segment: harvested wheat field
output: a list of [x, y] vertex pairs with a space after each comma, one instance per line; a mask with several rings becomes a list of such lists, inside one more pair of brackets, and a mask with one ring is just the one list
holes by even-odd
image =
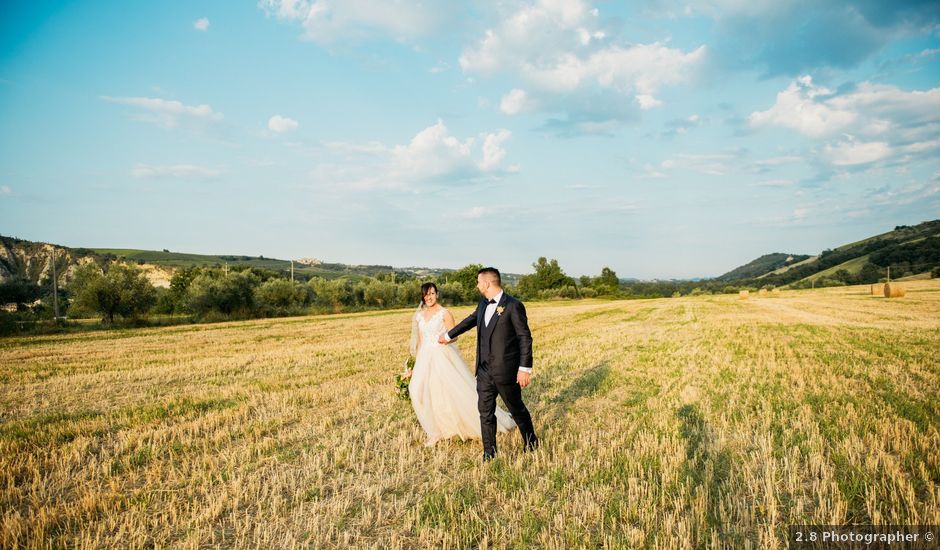
[[[531, 303], [528, 308], [535, 342], [535, 379], [524, 392], [543, 446], [536, 454], [522, 454], [518, 433], [499, 435], [500, 459], [482, 465], [479, 441], [448, 441], [428, 450], [408, 402], [396, 399], [392, 379], [406, 358], [411, 311], [400, 311], [5, 339], [0, 342], [0, 473], [0, 547], [375, 547], [515, 547], [786, 548], [788, 525], [796, 523], [940, 524], [940, 283], [918, 280], [898, 300], [872, 297], [869, 286], [782, 292], [778, 298], [717, 296], [610, 302]], [[475, 334], [459, 339], [465, 358], [472, 361]], [[458, 319], [471, 308], [454, 308]]]

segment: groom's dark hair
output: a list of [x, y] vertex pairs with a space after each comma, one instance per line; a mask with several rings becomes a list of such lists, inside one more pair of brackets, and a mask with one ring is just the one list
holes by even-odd
[[486, 267], [478, 270], [478, 275], [483, 274], [487, 274], [495, 277], [497, 283], [501, 288], [501, 276], [499, 270], [493, 267]]

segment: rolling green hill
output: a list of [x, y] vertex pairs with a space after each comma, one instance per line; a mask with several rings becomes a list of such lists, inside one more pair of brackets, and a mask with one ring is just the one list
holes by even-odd
[[[290, 272], [291, 261], [261, 256], [229, 255], [208, 255], [174, 252], [166, 250], [160, 251], [133, 249], [95, 248], [90, 250], [96, 254], [112, 259], [151, 264], [173, 268], [212, 266], [251, 267], [265, 269], [286, 274]], [[395, 267], [387, 265], [353, 265], [326, 262], [304, 263], [294, 260], [294, 275], [304, 279], [315, 277], [334, 279], [344, 277], [351, 280], [393, 273], [400, 277], [437, 278], [451, 270], [443, 268], [413, 267]], [[514, 285], [518, 279], [519, 274], [503, 273], [503, 279], [506, 284]]]
[[781, 253], [772, 253], [764, 255], [717, 278], [720, 281], [732, 281], [740, 279], [755, 278], [765, 276], [769, 273], [778, 271], [794, 265], [806, 260], [810, 256]]
[[849, 274], [858, 275], [861, 271], [869, 262], [870, 255], [866, 254], [852, 259], [814, 274], [804, 278], [803, 281], [816, 281], [826, 277], [834, 276], [839, 270], [846, 270]]
[[940, 269], [940, 219], [911, 226], [897, 226], [894, 230], [823, 251], [817, 256], [792, 256], [795, 261], [787, 261], [787, 254], [770, 254], [760, 257], [717, 278], [717, 280], [742, 285], [764, 286], [768, 285], [798, 288], [813, 286], [829, 286], [841, 284], [861, 284], [877, 282], [885, 278], [890, 266], [892, 279], [930, 273]]
[[[233, 255], [208, 255], [161, 251], [126, 249], [94, 248], [94, 252], [101, 255], [139, 263], [147, 263], [175, 268], [206, 266], [254, 267], [279, 272], [289, 272], [291, 268], [291, 261], [257, 256]], [[294, 261], [294, 273], [303, 277], [321, 277], [329, 279], [342, 277], [353, 278], [370, 276], [395, 272], [401, 274], [410, 272], [383, 265], [351, 266], [335, 263], [321, 263], [310, 265]]]

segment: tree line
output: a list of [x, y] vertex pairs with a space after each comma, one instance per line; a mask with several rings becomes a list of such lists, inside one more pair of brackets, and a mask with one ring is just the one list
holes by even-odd
[[[168, 288], [155, 288], [136, 265], [114, 261], [105, 261], [78, 266], [71, 281], [58, 292], [60, 314], [71, 319], [96, 318], [104, 325], [142, 322], [153, 316], [186, 316], [195, 322], [320, 313], [335, 313], [382, 309], [415, 307], [421, 301], [420, 285], [430, 280], [437, 283], [443, 303], [454, 305], [475, 304], [480, 297], [475, 283], [481, 264], [472, 264], [431, 279], [393, 272], [352, 278], [292, 280], [284, 273], [256, 267], [230, 267], [208, 266], [180, 268], [174, 272]], [[570, 299], [601, 296], [620, 297], [621, 289], [615, 272], [606, 267], [598, 277], [581, 277], [578, 282], [565, 274], [556, 260], [542, 257], [533, 264], [534, 272], [520, 277], [515, 286], [507, 286], [507, 292], [528, 300], [551, 299]], [[38, 285], [20, 279], [0, 284], [0, 304], [17, 304], [16, 311], [0, 311], [0, 331], [11, 332], [18, 326], [53, 317], [51, 280]]]
[[[60, 313], [71, 318], [98, 318], [102, 324], [147, 322], [153, 316], [184, 318], [195, 322], [414, 307], [420, 302], [420, 285], [430, 280], [437, 283], [443, 303], [450, 305], [475, 304], [479, 298], [476, 281], [481, 264], [471, 264], [435, 278], [423, 278], [392, 271], [375, 275], [327, 279], [316, 277], [305, 280], [293, 280], [285, 273], [257, 267], [237, 267], [203, 266], [176, 269], [168, 288], [155, 288], [137, 266], [115, 261], [103, 261], [78, 267], [70, 283], [59, 291]], [[717, 280], [623, 282], [609, 267], [604, 267], [599, 275], [574, 278], [566, 274], [556, 259], [540, 257], [532, 265], [533, 270], [506, 287], [507, 292], [528, 301], [541, 300], [595, 298], [626, 299], [737, 292], [742, 289], [770, 288], [783, 281], [773, 277], [730, 282]], [[16, 311], [0, 311], [0, 333], [10, 333], [36, 322], [53, 317], [51, 279], [40, 285], [21, 280], [0, 283], [0, 304], [16, 304]], [[889, 250], [873, 247], [869, 263], [857, 274], [839, 272], [819, 282], [817, 286], [878, 281], [883, 275], [879, 263], [939, 262], [940, 239], [933, 237], [910, 245]], [[826, 251], [820, 257], [821, 265], [814, 268], [816, 273], [824, 265], [836, 265], [842, 254]]]

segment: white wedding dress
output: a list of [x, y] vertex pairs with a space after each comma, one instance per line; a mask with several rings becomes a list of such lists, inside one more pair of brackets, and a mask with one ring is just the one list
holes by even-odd
[[[481, 439], [481, 426], [477, 403], [476, 380], [461, 356], [455, 343], [440, 345], [437, 338], [446, 330], [443, 319], [446, 309], [442, 308], [426, 321], [422, 310], [418, 310], [414, 321], [420, 336], [413, 373], [409, 386], [410, 397], [418, 420], [427, 435], [426, 446], [433, 446], [437, 441], [457, 436], [464, 440], [470, 438]], [[515, 428], [516, 424], [509, 413], [497, 406], [496, 414], [498, 432], [505, 432]]]

